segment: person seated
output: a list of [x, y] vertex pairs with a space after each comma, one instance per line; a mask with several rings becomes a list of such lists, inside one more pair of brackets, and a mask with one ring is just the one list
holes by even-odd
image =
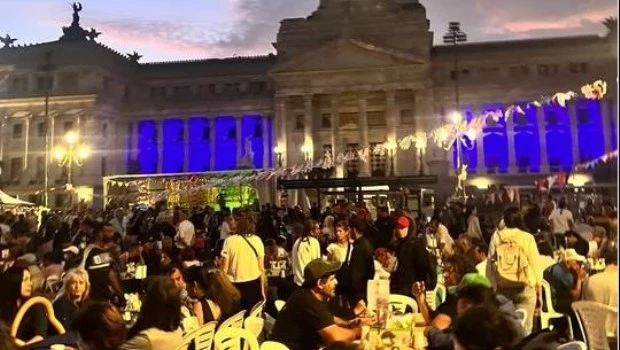
[[[21, 306], [32, 296], [33, 288], [30, 272], [25, 268], [18, 266], [13, 266], [0, 275], [0, 321], [4, 321], [8, 325], [12, 325]], [[35, 305], [26, 312], [21, 322], [17, 332], [17, 338], [23, 341], [28, 345], [42, 340], [47, 336], [48, 330], [48, 323], [44, 308], [40, 305]]]
[[424, 283], [414, 283], [411, 288], [411, 292], [418, 304], [419, 311], [423, 316], [427, 325], [435, 327], [440, 330], [448, 329], [457, 315], [457, 297], [456, 293], [459, 285], [464, 276], [470, 273], [477, 273], [474, 262], [469, 256], [456, 254], [447, 258], [444, 262], [443, 276], [444, 278], [444, 284], [447, 289], [447, 293], [445, 301], [436, 308], [436, 310], [432, 311], [426, 300], [426, 287]]
[[63, 280], [63, 285], [58, 295], [53, 303], [54, 313], [67, 332], [72, 329], [72, 324], [79, 310], [84, 304], [88, 296], [90, 288], [89, 278], [88, 273], [83, 269], [77, 268], [68, 271]]
[[[471, 273], [464, 276], [458, 287], [457, 298], [457, 320], [468, 308], [479, 305], [488, 305], [496, 307], [511, 321], [515, 329], [518, 330], [521, 338], [524, 336], [524, 331], [517, 314], [515, 305], [508, 298], [496, 294], [491, 287], [491, 282], [483, 276], [477, 273]], [[431, 349], [452, 349], [453, 328], [453, 324], [444, 330], [440, 330], [433, 326], [428, 327], [425, 332]]]
[[186, 283], [189, 297], [198, 301], [192, 305], [192, 313], [198, 320], [199, 325], [214, 321], [225, 320], [241, 310], [240, 302], [241, 298], [241, 294], [225, 275], [223, 271], [220, 270], [211, 263], [204, 267], [197, 266], [193, 266], [187, 269], [184, 274], [184, 279]]
[[471, 307], [462, 313], [454, 325], [454, 350], [467, 350], [494, 349], [499, 350], [512, 348], [519, 343], [520, 339], [519, 331], [515, 329], [514, 324], [500, 309], [495, 306], [489, 305], [480, 305]]
[[[610, 248], [605, 253], [605, 262], [606, 266], [604, 271], [597, 273], [589, 278], [583, 285], [583, 293], [584, 299], [600, 303], [618, 309], [618, 253], [617, 248]], [[606, 332], [609, 337], [617, 338], [617, 330], [616, 317], [608, 314], [606, 322]], [[614, 346], [613, 348], [618, 348]]]
[[126, 325], [120, 313], [112, 304], [105, 302], [93, 302], [85, 305], [79, 312], [73, 323], [73, 329], [76, 330], [79, 336], [78, 344], [78, 348], [82, 350], [117, 350], [124, 341], [126, 332]]
[[128, 340], [119, 348], [122, 350], [141, 350], [145, 349], [160, 350], [165, 350], [176, 349], [183, 341], [183, 336], [181, 328], [181, 300], [180, 291], [170, 279], [164, 276], [154, 276], [148, 281], [149, 285], [136, 323], [129, 331], [127, 335]]
[[587, 240], [583, 238], [580, 234], [574, 231], [567, 231], [564, 236], [565, 236], [566, 247], [567, 249], [571, 248], [575, 250], [578, 254], [585, 257], [588, 256], [589, 250], [590, 250], [590, 246]]
[[552, 300], [555, 311], [562, 313], [571, 313], [571, 303], [581, 298], [583, 284], [587, 276], [587, 273], [583, 265], [587, 258], [577, 253], [574, 249], [570, 248], [565, 251], [560, 262], [550, 266], [543, 273], [544, 279], [548, 281], [551, 287]]
[[339, 342], [350, 342], [358, 338], [361, 333], [360, 325], [361, 319], [346, 322], [335, 317], [329, 309], [327, 303], [328, 299], [335, 297], [337, 281], [335, 275], [341, 265], [337, 262], [327, 262], [320, 259], [315, 259], [308, 263], [304, 270], [304, 282], [301, 288], [294, 292], [278, 315], [273, 330], [271, 340], [285, 344], [290, 350], [313, 350]]

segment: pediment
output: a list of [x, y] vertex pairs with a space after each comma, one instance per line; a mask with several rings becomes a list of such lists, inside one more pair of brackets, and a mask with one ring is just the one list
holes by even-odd
[[326, 44], [316, 49], [310, 50], [306, 53], [291, 58], [281, 63], [277, 63], [271, 71], [272, 74], [277, 74], [301, 72], [310, 72], [331, 71], [382, 68], [397, 66], [426, 63], [424, 60], [413, 55], [395, 50], [382, 48], [371, 44], [352, 39], [340, 39]]

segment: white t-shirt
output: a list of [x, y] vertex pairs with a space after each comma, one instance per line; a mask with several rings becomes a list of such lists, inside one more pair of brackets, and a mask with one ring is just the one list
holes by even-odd
[[192, 247], [195, 239], [195, 228], [193, 224], [189, 220], [185, 220], [180, 222], [178, 226], [177, 240], [178, 244], [176, 245], [180, 248], [187, 248]]
[[294, 243], [291, 255], [291, 259], [294, 276], [294, 282], [301, 287], [304, 281], [304, 269], [309, 262], [316, 259], [321, 258], [320, 244], [316, 238], [312, 237], [307, 237], [305, 238], [300, 238]]
[[549, 217], [550, 222], [551, 221], [554, 233], [565, 233], [570, 230], [569, 221], [574, 221], [573, 216], [571, 211], [567, 209], [561, 209], [557, 208], [552, 211]]
[[225, 239], [221, 254], [222, 257], [227, 257], [229, 261], [227, 274], [232, 282], [236, 283], [253, 281], [257, 279], [261, 276], [261, 268], [259, 267], [258, 258], [265, 256], [264, 246], [260, 238], [255, 235], [246, 235], [245, 238], [240, 235], [233, 235]]
[[[332, 261], [341, 263], [341, 264], [345, 262], [347, 253], [348, 246], [343, 246], [337, 243], [330, 243], [326, 249], [330, 256]], [[349, 246], [353, 243], [349, 242]], [[353, 247], [351, 245], [351, 251]]]

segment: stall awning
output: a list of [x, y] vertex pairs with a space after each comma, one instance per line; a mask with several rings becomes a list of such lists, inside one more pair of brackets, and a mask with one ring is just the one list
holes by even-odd
[[420, 188], [438, 184], [438, 177], [435, 175], [422, 175], [420, 176], [388, 177], [373, 177], [351, 178], [308, 179], [294, 180], [290, 180], [278, 179], [278, 186], [282, 189], [317, 189], [340, 188], [356, 188], [380, 186], [388, 186], [393, 189], [402, 187], [411, 188]]
[[34, 206], [34, 204], [32, 203], [20, 200], [9, 195], [0, 190], [0, 205], [15, 206]]

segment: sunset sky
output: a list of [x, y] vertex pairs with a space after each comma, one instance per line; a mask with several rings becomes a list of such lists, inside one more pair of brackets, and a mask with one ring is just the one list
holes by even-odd
[[[144, 55], [142, 61], [165, 61], [227, 56], [267, 54], [274, 51], [271, 44], [275, 39], [280, 20], [284, 18], [308, 16], [318, 5], [319, 0], [88, 0], [82, 0], [81, 24], [86, 29], [93, 27], [103, 33], [98, 40], [122, 53], [136, 51]], [[617, 16], [618, 9], [616, 0], [420, 0], [426, 6], [436, 43], [440, 41], [449, 21], [460, 21], [471, 41], [501, 40], [586, 34], [602, 34], [604, 29], [600, 22], [607, 16]], [[0, 36], [7, 34], [19, 39], [15, 44], [27, 44], [57, 40], [62, 33], [60, 27], [70, 25], [72, 9], [69, 2], [65, 0], [0, 0], [3, 15], [0, 24]]]

